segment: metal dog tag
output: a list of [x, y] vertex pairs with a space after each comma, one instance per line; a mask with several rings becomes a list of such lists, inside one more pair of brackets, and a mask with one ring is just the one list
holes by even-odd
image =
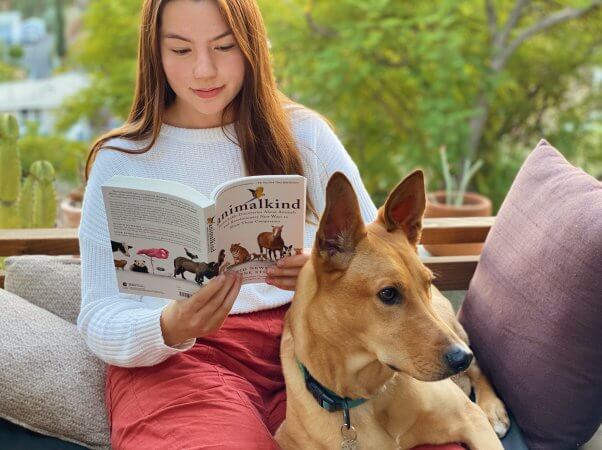
[[354, 440], [344, 440], [341, 444], [341, 449], [344, 450], [359, 450], [359, 445], [357, 441], [358, 440], [352, 439]]
[[348, 429], [344, 424], [341, 428], [341, 432], [343, 439], [341, 446], [341, 450], [359, 450], [359, 445], [357, 441], [357, 433], [354, 427], [352, 426]]

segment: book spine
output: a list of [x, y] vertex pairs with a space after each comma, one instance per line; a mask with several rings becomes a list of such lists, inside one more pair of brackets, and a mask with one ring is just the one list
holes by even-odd
[[209, 256], [215, 253], [216, 249], [216, 236], [215, 234], [216, 228], [214, 219], [215, 215], [215, 203], [205, 209], [205, 227], [206, 233], [207, 251]]

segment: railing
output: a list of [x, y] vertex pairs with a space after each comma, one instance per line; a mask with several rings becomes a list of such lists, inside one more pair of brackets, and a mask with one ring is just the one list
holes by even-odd
[[[76, 228], [54, 228], [52, 229], [8, 229], [0, 230], [0, 256], [8, 256], [30, 254], [63, 255], [79, 255], [79, 245]], [[495, 217], [482, 217], [480, 218], [457, 218], [425, 219], [423, 225], [422, 244], [433, 244], [483, 243], [494, 221]], [[434, 257], [423, 258], [425, 263], [437, 276], [435, 283], [441, 290], [467, 290], [480, 256], [474, 256]], [[4, 288], [4, 272], [0, 270], [0, 288]]]

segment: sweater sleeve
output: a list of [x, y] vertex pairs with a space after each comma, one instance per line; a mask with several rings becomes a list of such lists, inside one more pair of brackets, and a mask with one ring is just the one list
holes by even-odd
[[316, 119], [317, 124], [316, 137], [316, 153], [318, 158], [319, 170], [323, 175], [322, 180], [324, 191], [327, 183], [333, 173], [338, 171], [342, 172], [350, 181], [357, 195], [362, 216], [365, 222], [369, 223], [375, 220], [377, 215], [377, 209], [374, 204], [362, 181], [358, 168], [334, 132], [330, 127], [322, 118]]
[[125, 158], [115, 151], [101, 150], [98, 155], [94, 164], [86, 187], [82, 210], [82, 219], [78, 233], [81, 259], [81, 307], [77, 322], [78, 329], [91, 351], [108, 364], [125, 367], [148, 366], [158, 364], [174, 354], [187, 350], [194, 345], [194, 339], [173, 347], [167, 346], [164, 342], [160, 325], [161, 307], [151, 307], [142, 301], [142, 296], [119, 293], [117, 283], [104, 205], [100, 186], [114, 174], [124, 174], [123, 168], [127, 167]]

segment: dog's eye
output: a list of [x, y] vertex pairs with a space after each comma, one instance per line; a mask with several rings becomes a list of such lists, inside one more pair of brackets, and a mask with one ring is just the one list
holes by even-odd
[[388, 305], [397, 304], [401, 302], [402, 296], [400, 292], [394, 287], [387, 287], [378, 292], [379, 299], [384, 303]]

